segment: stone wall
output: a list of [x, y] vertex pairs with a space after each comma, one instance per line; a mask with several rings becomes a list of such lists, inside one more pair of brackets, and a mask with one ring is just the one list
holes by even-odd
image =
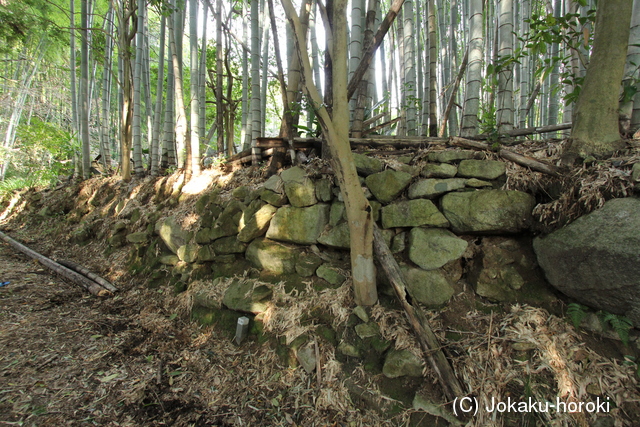
[[[505, 180], [505, 163], [498, 161], [481, 159], [477, 151], [447, 150], [430, 154], [427, 162], [420, 166], [394, 161], [393, 165], [385, 165], [381, 160], [360, 154], [353, 154], [363, 187], [385, 239], [403, 269], [413, 298], [430, 308], [442, 307], [453, 296], [455, 283], [462, 278], [472, 284], [480, 295], [497, 301], [512, 300], [536, 266], [532, 256], [513, 236], [527, 231], [532, 222], [533, 197], [525, 192], [500, 190]], [[154, 232], [163, 243], [164, 252], [158, 261], [170, 268], [184, 285], [196, 275], [200, 277], [239, 274], [251, 267], [262, 270], [265, 274], [280, 275], [282, 280], [296, 282], [303, 278], [314, 279], [319, 286], [340, 286], [348, 276], [349, 232], [342, 195], [329, 175], [315, 174], [312, 179], [302, 167], [293, 167], [273, 176], [258, 188], [236, 187], [230, 200], [222, 202], [218, 192], [202, 195], [196, 206], [196, 213], [201, 216], [200, 229], [188, 233], [170, 217], [160, 219], [155, 223]], [[135, 233], [126, 236], [127, 241], [140, 244], [151, 237]], [[505, 236], [498, 240], [478, 237], [491, 235]], [[387, 291], [381, 278], [381, 292]]]

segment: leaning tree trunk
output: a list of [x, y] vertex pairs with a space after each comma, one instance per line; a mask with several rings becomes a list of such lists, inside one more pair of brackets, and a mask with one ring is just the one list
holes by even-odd
[[[333, 6], [332, 16], [333, 21], [331, 42], [328, 46], [332, 53], [333, 99], [333, 118], [331, 118], [315, 86], [311, 84], [305, 84], [305, 89], [316, 107], [316, 111], [329, 147], [335, 174], [344, 199], [349, 224], [352, 274], [356, 305], [372, 305], [378, 300], [375, 282], [375, 270], [373, 262], [373, 219], [370, 206], [365, 197], [359, 182], [348, 138], [349, 114], [349, 106], [347, 96], [346, 0], [335, 0]], [[288, 18], [292, 24], [304, 74], [304, 82], [313, 82], [312, 71], [307, 52], [305, 35], [299, 19], [290, 0], [282, 0]]]

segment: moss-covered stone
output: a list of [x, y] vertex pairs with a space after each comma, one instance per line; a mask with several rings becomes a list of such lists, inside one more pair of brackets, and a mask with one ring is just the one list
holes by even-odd
[[326, 264], [322, 264], [316, 271], [316, 275], [321, 278], [325, 280], [332, 285], [335, 286], [341, 285], [346, 279], [346, 276], [340, 272], [341, 271], [337, 268]]
[[318, 201], [325, 203], [331, 201], [333, 197], [333, 187], [330, 180], [326, 178], [323, 178], [316, 180], [315, 185], [316, 197]]
[[445, 227], [449, 226], [449, 222], [445, 217], [430, 200], [422, 199], [415, 199], [417, 200], [403, 201], [390, 204], [382, 208], [382, 224], [383, 228], [428, 226], [435, 227]]
[[150, 237], [148, 233], [146, 231], [144, 232], [138, 232], [129, 234], [126, 236], [126, 240], [130, 243], [137, 244], [143, 244], [148, 242]]
[[283, 207], [278, 210], [271, 220], [266, 236], [269, 239], [300, 244], [307, 245], [316, 243], [319, 236], [328, 222], [330, 206], [326, 204], [316, 204], [316, 205], [304, 208], [290, 207]]
[[199, 245], [194, 244], [190, 244], [192, 243], [181, 246], [177, 251], [177, 256], [183, 261], [187, 263], [192, 263], [196, 261], [198, 254], [199, 249]]
[[353, 153], [353, 157], [357, 172], [362, 175], [366, 176], [377, 173], [382, 171], [383, 167], [382, 162], [378, 159], [361, 154], [357, 153]]
[[322, 264], [322, 259], [317, 255], [313, 253], [304, 253], [299, 255], [296, 262], [295, 269], [298, 274], [303, 277], [309, 277], [313, 275], [318, 267]]
[[422, 360], [408, 350], [392, 350], [386, 355], [383, 371], [384, 375], [389, 378], [395, 378], [403, 376], [422, 377]]
[[389, 169], [381, 172], [370, 175], [366, 178], [366, 184], [378, 201], [382, 203], [388, 203], [396, 199], [401, 192], [408, 186], [413, 176], [410, 173], [394, 171]]
[[265, 204], [249, 217], [248, 217], [246, 222], [242, 226], [237, 238], [241, 242], [247, 243], [265, 234], [269, 226], [270, 222], [277, 210], [277, 208], [269, 204]]
[[470, 159], [470, 160], [462, 160], [458, 167], [458, 171], [457, 175], [461, 177], [473, 178], [491, 180], [496, 179], [502, 176], [506, 173], [506, 165], [503, 161], [489, 160], [478, 160]]
[[412, 229], [409, 235], [409, 246], [408, 253], [410, 260], [425, 270], [430, 270], [437, 269], [452, 261], [460, 258], [467, 248], [468, 244], [465, 240], [459, 238], [454, 234], [447, 230], [441, 229], [426, 229], [417, 227]]
[[343, 249], [350, 249], [350, 234], [349, 227], [347, 222], [342, 222], [337, 225], [326, 230], [318, 237], [317, 242], [326, 246], [334, 248]]
[[286, 194], [280, 194], [264, 188], [260, 195], [260, 199], [276, 207], [280, 207], [286, 204], [288, 200]]
[[220, 254], [231, 254], [244, 253], [246, 249], [246, 244], [238, 240], [236, 236], [231, 236], [223, 238], [217, 240], [211, 245], [215, 253]]
[[267, 303], [272, 296], [273, 292], [270, 286], [264, 285], [256, 285], [255, 281], [248, 279], [233, 279], [226, 291], [223, 298], [223, 303], [227, 308], [238, 311], [256, 314], [263, 312], [267, 309]]
[[421, 172], [421, 176], [428, 178], [451, 178], [455, 176], [457, 172], [457, 166], [445, 163], [427, 163], [423, 168]]
[[274, 273], [281, 274], [286, 274], [295, 272], [296, 259], [298, 250], [267, 239], [259, 239], [254, 240], [248, 247], [245, 255], [247, 260], [251, 262], [257, 268], [268, 270]]

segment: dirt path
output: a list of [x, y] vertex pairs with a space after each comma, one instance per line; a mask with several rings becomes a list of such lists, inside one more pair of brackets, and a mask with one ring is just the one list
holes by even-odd
[[[51, 425], [74, 425], [89, 422], [101, 425], [116, 425], [114, 422], [138, 424], [142, 420], [140, 411], [127, 406], [127, 391], [157, 371], [157, 365], [151, 357], [144, 358], [141, 347], [152, 335], [129, 317], [132, 307], [127, 307], [122, 297], [106, 300], [100, 300], [86, 293], [80, 288], [51, 275], [45, 268], [3, 243], [0, 247], [0, 281], [11, 281], [9, 285], [0, 288], [0, 407], [0, 424]], [[155, 414], [145, 414], [148, 421], [153, 422]]]
[[213, 329], [202, 329], [173, 314], [164, 306], [159, 291], [133, 288], [109, 299], [99, 299], [49, 273], [47, 269], [0, 241], [0, 282], [12, 282], [0, 288], [0, 425], [52, 426], [75, 425], [123, 426], [304, 425], [333, 425], [355, 421], [354, 425], [380, 424], [374, 415], [351, 410], [337, 411], [317, 404], [318, 396], [304, 370], [291, 371], [278, 365], [276, 356], [269, 346], [250, 341], [236, 348], [226, 336], [217, 336]]

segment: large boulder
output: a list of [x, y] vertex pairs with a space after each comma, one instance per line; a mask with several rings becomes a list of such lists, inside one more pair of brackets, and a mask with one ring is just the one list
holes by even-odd
[[470, 233], [493, 234], [501, 234], [516, 233], [527, 229], [532, 221], [532, 211], [535, 205], [534, 197], [524, 192], [511, 190], [476, 190], [478, 191], [448, 193], [441, 198], [441, 208], [444, 215], [451, 224], [452, 230], [458, 234]]
[[382, 203], [388, 203], [394, 200], [409, 184], [412, 178], [411, 174], [405, 172], [401, 172], [388, 169], [388, 170], [370, 175], [366, 179], [366, 184], [376, 198], [378, 200]]
[[417, 265], [426, 270], [432, 270], [440, 268], [449, 262], [460, 258], [465, 251], [468, 245], [467, 241], [460, 238], [448, 230], [435, 228], [429, 229], [419, 228], [417, 227], [412, 229], [409, 235], [409, 258]]
[[611, 199], [600, 209], [578, 219], [569, 225], [544, 237], [534, 239], [534, 248], [538, 261], [550, 283], [559, 290], [584, 304], [616, 314], [623, 314], [630, 318], [637, 327], [640, 323], [640, 199], [634, 198]]
[[382, 208], [382, 228], [431, 226], [432, 227], [449, 227], [449, 222], [445, 217], [430, 200], [422, 199], [415, 199], [417, 200], [402, 201], [388, 205]]
[[266, 234], [267, 238], [275, 240], [300, 244], [308, 245], [316, 243], [319, 236], [328, 222], [330, 207], [328, 204], [318, 204], [305, 208], [300, 208], [287, 206], [280, 208], [272, 218]]
[[266, 270], [276, 274], [287, 274], [295, 272], [297, 254], [299, 250], [268, 240], [259, 238], [254, 240], [248, 247], [245, 254], [246, 259], [253, 265], [258, 268]]

